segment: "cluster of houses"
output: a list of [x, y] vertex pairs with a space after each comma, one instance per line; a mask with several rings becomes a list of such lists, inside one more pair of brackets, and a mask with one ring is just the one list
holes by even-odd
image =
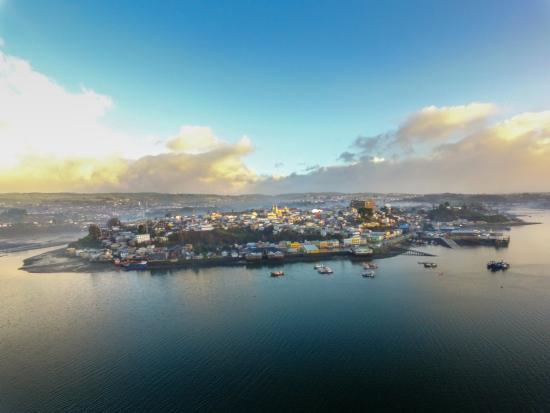
[[[125, 224], [109, 225], [101, 228], [101, 248], [67, 249], [68, 254], [91, 260], [110, 262], [144, 260], [151, 262], [178, 262], [183, 260], [228, 258], [252, 260], [263, 259], [280, 259], [286, 256], [347, 252], [365, 254], [402, 242], [412, 234], [423, 234], [424, 239], [445, 238], [464, 242], [481, 240], [498, 245], [506, 245], [509, 240], [508, 235], [487, 231], [480, 231], [467, 226], [464, 221], [453, 225], [429, 222], [424, 215], [394, 209], [388, 204], [379, 209], [372, 200], [353, 200], [349, 207], [317, 208], [310, 209], [280, 208], [275, 205], [270, 209], [239, 212], [214, 212], [202, 215], [171, 215], [151, 220], [141, 220]], [[195, 245], [178, 241], [178, 234], [193, 232], [210, 232], [218, 229], [230, 232], [234, 230], [246, 230], [256, 234], [269, 234], [260, 238], [271, 240], [229, 245], [219, 245], [206, 250]], [[432, 232], [421, 232], [422, 226], [428, 222], [436, 229]], [[284, 239], [286, 234], [294, 234], [290, 241]]]
[[[417, 217], [398, 213], [387, 206], [379, 210], [369, 204], [372, 209], [368, 215], [368, 219], [361, 215], [361, 206], [353, 202], [349, 208], [315, 209], [308, 210], [281, 208], [275, 205], [271, 209], [246, 211], [238, 213], [223, 213], [215, 212], [203, 215], [179, 216], [169, 216], [158, 219], [111, 226], [101, 227], [101, 248], [87, 249], [68, 248], [68, 254], [91, 260], [104, 261], [130, 260], [165, 261], [217, 258], [241, 258], [252, 260], [265, 257], [275, 259], [281, 258], [286, 255], [313, 254], [326, 252], [353, 251], [364, 253], [391, 243], [400, 242], [411, 229], [418, 226]], [[174, 236], [181, 232], [194, 231], [212, 231], [216, 229], [229, 230], [242, 228], [260, 232], [269, 230], [270, 234], [284, 236], [285, 232], [296, 234], [298, 238], [303, 237], [302, 241], [250, 242], [242, 245], [222, 246], [211, 251], [197, 251], [192, 244], [184, 244], [173, 242]], [[313, 238], [317, 235], [320, 239], [305, 241]]]

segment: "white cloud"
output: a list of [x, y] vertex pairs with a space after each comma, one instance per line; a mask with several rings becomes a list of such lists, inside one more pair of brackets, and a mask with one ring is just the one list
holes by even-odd
[[[373, 152], [372, 144], [355, 145], [359, 153], [346, 152], [346, 158], [360, 160], [349, 165], [319, 168], [307, 174], [293, 174], [283, 179], [269, 180], [260, 184], [264, 188], [268, 188], [271, 193], [295, 191], [346, 191], [351, 192], [368, 191], [391, 192], [487, 192], [550, 191], [550, 111], [522, 113], [494, 124], [480, 124], [473, 130], [466, 129], [461, 136], [441, 143], [422, 155], [412, 153], [396, 159], [387, 159], [380, 163], [380, 157], [367, 155]], [[433, 131], [441, 128], [432, 123]]]
[[34, 155], [25, 156], [15, 167], [6, 169], [0, 173], [0, 192], [57, 192], [64, 191], [87, 192], [122, 191], [130, 192], [139, 191], [166, 192], [223, 193], [245, 192], [247, 187], [258, 180], [257, 175], [245, 165], [242, 159], [252, 148], [244, 142], [240, 141], [235, 144], [228, 144], [221, 148], [198, 154], [176, 153], [172, 152], [155, 155], [144, 156], [134, 160], [123, 159], [115, 156], [97, 158], [83, 157], [57, 157]]
[[475, 102], [465, 105], [444, 107], [428, 106], [413, 114], [400, 126], [397, 132], [397, 141], [403, 143], [418, 142], [434, 140], [441, 140], [446, 138], [457, 132], [469, 131], [478, 126], [485, 121], [497, 111], [496, 105], [489, 103], [482, 103]]
[[242, 158], [253, 150], [251, 142], [246, 136], [233, 144], [217, 137], [209, 127], [197, 126], [182, 126], [178, 135], [167, 140], [160, 149], [147, 137], [132, 137], [112, 129], [105, 124], [105, 115], [115, 107], [112, 98], [84, 87], [76, 92], [70, 92], [50, 78], [34, 70], [27, 61], [0, 52], [0, 140], [2, 144], [0, 175], [0, 191], [100, 191], [111, 190], [184, 192], [226, 192], [242, 190], [242, 186], [255, 180], [255, 174], [244, 165]]
[[112, 98], [82, 87], [77, 93], [69, 92], [51, 79], [34, 70], [28, 62], [0, 52], [0, 138], [3, 142], [2, 161], [13, 165], [19, 157], [32, 153], [49, 154], [61, 156], [103, 156], [113, 153], [121, 153], [131, 141], [128, 137], [114, 131], [104, 125], [102, 119], [113, 106]]
[[181, 127], [178, 135], [170, 139], [167, 143], [168, 148], [169, 148], [175, 152], [194, 154], [203, 153], [223, 146], [224, 142], [216, 137], [211, 129], [212, 128], [201, 126], [184, 126]]

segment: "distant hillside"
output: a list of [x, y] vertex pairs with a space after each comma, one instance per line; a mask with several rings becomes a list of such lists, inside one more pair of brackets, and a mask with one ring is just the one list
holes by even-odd
[[447, 202], [452, 205], [475, 204], [485, 204], [497, 206], [520, 206], [540, 208], [550, 208], [550, 193], [525, 193], [503, 194], [464, 194], [443, 193], [439, 194], [430, 194], [407, 197], [407, 201], [427, 203], [437, 205]]
[[[134, 193], [109, 193], [89, 194], [67, 193], [14, 193], [0, 194], [0, 207], [32, 208], [46, 205], [59, 207], [80, 205], [88, 207], [135, 207], [139, 206], [174, 208], [230, 210], [241, 210], [253, 208], [265, 208], [277, 204], [293, 207], [311, 207], [328, 202], [339, 202], [343, 204], [349, 203], [350, 199], [377, 197], [381, 194], [363, 193], [350, 194], [331, 192], [325, 193], [293, 193], [274, 195], [255, 194], [235, 195], [195, 194]], [[407, 196], [403, 194], [386, 194], [382, 196], [394, 199]]]
[[343, 205], [353, 199], [361, 199], [374, 198], [391, 203], [397, 201], [419, 202], [437, 205], [441, 203], [448, 202], [453, 205], [472, 204], [476, 203], [483, 204], [509, 206], [518, 205], [541, 208], [550, 208], [550, 193], [485, 194], [460, 194], [448, 193], [420, 195], [392, 193], [368, 193], [311, 192], [307, 193], [291, 193], [274, 195], [256, 194], [232, 195], [202, 194], [131, 193], [99, 193], [95, 194], [65, 193], [8, 193], [0, 194], [0, 208], [16, 208], [20, 209], [38, 207], [45, 205], [62, 207], [68, 205], [96, 206], [103, 207], [111, 206], [132, 207], [147, 205], [151, 207], [160, 206], [166, 207], [235, 210], [269, 207], [274, 204], [308, 208], [327, 202], [337, 202]]
[[438, 207], [428, 211], [427, 216], [430, 220], [440, 222], [449, 222], [463, 219], [473, 221], [484, 221], [488, 223], [505, 223], [513, 221], [516, 221], [516, 219], [503, 214], [493, 213], [490, 211], [480, 211], [471, 206], [453, 207], [449, 205], [449, 202], [444, 204], [440, 204]]

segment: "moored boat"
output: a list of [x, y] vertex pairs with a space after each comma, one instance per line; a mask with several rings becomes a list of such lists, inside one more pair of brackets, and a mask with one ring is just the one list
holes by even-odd
[[510, 268], [510, 264], [501, 260], [502, 261], [490, 261], [487, 265], [487, 269], [493, 271], [493, 272], [498, 271], [504, 271], [509, 269]]
[[148, 262], [144, 260], [140, 261], [135, 261], [129, 262], [122, 264], [122, 268], [126, 271], [132, 271], [147, 270], [148, 266]]
[[366, 270], [368, 271], [364, 271], [361, 275], [365, 278], [374, 278], [375, 276], [375, 272], [372, 270]]
[[270, 273], [272, 277], [277, 277], [285, 275], [283, 271], [274, 271]]
[[332, 274], [333, 272], [333, 271], [330, 267], [326, 266], [325, 266], [321, 268], [317, 271], [321, 274]]
[[364, 264], [363, 262], [363, 268], [366, 269], [377, 269], [378, 267], [378, 265], [374, 263], [365, 262]]

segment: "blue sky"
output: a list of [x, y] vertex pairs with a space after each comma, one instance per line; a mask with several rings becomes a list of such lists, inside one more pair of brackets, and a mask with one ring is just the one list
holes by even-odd
[[77, 91], [82, 85], [113, 98], [115, 107], [107, 113], [107, 124], [131, 134], [150, 134], [162, 137], [175, 135], [181, 125], [207, 125], [220, 137], [234, 142], [245, 134], [252, 140], [256, 150], [247, 157], [247, 165], [260, 174], [299, 172], [309, 165], [337, 165], [337, 158], [359, 135], [370, 136], [397, 128], [403, 118], [423, 107], [460, 105], [470, 102], [495, 102], [506, 111], [537, 111], [548, 107], [550, 92], [550, 0], [512, 1], [216, 1], [84, 1], [0, 0], [0, 32], [6, 53], [29, 61], [35, 70], [56, 80], [69, 91]]

